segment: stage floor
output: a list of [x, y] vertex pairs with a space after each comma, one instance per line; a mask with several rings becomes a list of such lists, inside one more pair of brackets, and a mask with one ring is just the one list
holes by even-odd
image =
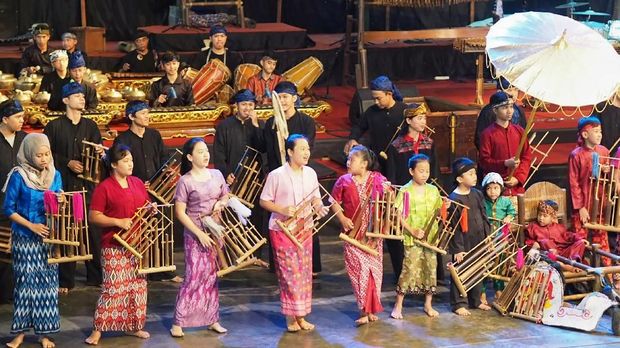
[[[385, 271], [382, 301], [385, 308], [378, 322], [356, 328], [353, 322], [357, 317], [357, 309], [342, 259], [342, 243], [337, 239], [335, 229], [330, 225], [321, 235], [323, 271], [318, 279], [314, 281], [313, 310], [307, 319], [317, 325], [315, 331], [294, 334], [286, 333], [284, 319], [280, 314], [278, 289], [275, 275], [257, 267], [231, 274], [220, 282], [221, 324], [230, 330], [227, 334], [219, 335], [205, 329], [187, 330], [184, 339], [174, 339], [168, 334], [179, 284], [150, 282], [146, 329], [152, 334], [149, 340], [106, 334], [100, 342], [100, 347], [343, 347], [510, 347], [536, 346], [545, 347], [573, 347], [620, 346], [620, 337], [612, 336], [610, 316], [603, 316], [595, 332], [589, 333], [546, 326], [501, 316], [496, 311], [484, 312], [475, 309], [471, 317], [461, 318], [449, 312], [447, 288], [441, 286], [435, 300], [435, 308], [441, 313], [438, 318], [430, 319], [422, 312], [422, 297], [406, 297], [403, 321], [388, 318], [394, 302], [393, 275], [388, 256], [385, 257]], [[60, 298], [61, 332], [54, 336], [58, 347], [79, 347], [91, 331], [93, 311], [99, 294], [98, 288], [84, 286], [83, 266], [79, 264], [78, 287]], [[11, 321], [12, 305], [0, 305], [0, 342], [7, 343]], [[183, 253], [176, 253], [178, 273], [183, 274]], [[39, 347], [33, 336], [28, 336], [22, 347]]]

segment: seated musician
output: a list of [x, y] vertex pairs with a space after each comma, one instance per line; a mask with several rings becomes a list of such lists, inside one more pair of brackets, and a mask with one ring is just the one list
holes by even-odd
[[502, 195], [511, 196], [524, 192], [523, 185], [527, 179], [529, 173], [532, 155], [529, 143], [525, 141], [524, 146], [518, 158], [515, 159], [521, 139], [527, 135], [523, 127], [512, 123], [514, 111], [514, 102], [506, 92], [497, 92], [492, 99], [493, 111], [496, 117], [495, 123], [486, 128], [481, 134], [478, 155], [480, 168], [483, 176], [492, 171], [500, 174], [504, 179], [505, 190]]
[[86, 110], [96, 109], [98, 104], [97, 93], [96, 89], [91, 83], [84, 81], [84, 75], [86, 72], [85, 61], [81, 51], [77, 51], [69, 56], [69, 62], [68, 66], [71, 78], [76, 82], [80, 84], [84, 90], [85, 106]]
[[249, 78], [246, 87], [256, 95], [256, 99], [259, 105], [271, 104], [271, 93], [277, 84], [282, 80], [282, 76], [274, 73], [277, 63], [275, 52], [269, 50], [264, 52], [263, 56], [260, 61], [261, 71], [257, 74]]
[[93, 320], [93, 330], [85, 342], [91, 345], [98, 345], [102, 332], [123, 331], [126, 335], [145, 339], [151, 336], [144, 329], [147, 307], [147, 284], [146, 277], [137, 273], [138, 260], [130, 251], [120, 245], [112, 236], [120, 230], [128, 230], [133, 226], [132, 218], [136, 211], [150, 200], [144, 184], [140, 179], [132, 175], [133, 159], [129, 148], [121, 144], [116, 144], [109, 149], [105, 157], [105, 164], [109, 177], [102, 181], [95, 189], [90, 206], [89, 222], [102, 228], [101, 241], [101, 254], [103, 273], [103, 281]]
[[55, 50], [50, 55], [51, 60], [54, 70], [44, 76], [41, 83], [40, 90], [49, 92], [51, 96], [47, 106], [49, 110], [58, 111], [64, 111], [66, 107], [62, 100], [62, 90], [63, 86], [70, 82], [71, 78], [68, 69], [68, 53], [64, 50]]
[[[512, 86], [507, 80], [501, 77], [497, 81], [497, 92], [490, 97], [490, 102], [482, 108], [476, 121], [476, 130], [474, 136], [474, 145], [479, 149], [480, 141], [480, 135], [486, 128], [494, 123], [496, 118], [493, 109], [494, 100], [501, 96], [501, 93], [506, 93], [510, 99], [516, 100], [518, 90]], [[521, 127], [525, 129], [527, 120], [526, 119], [524, 111], [516, 104], [514, 104], [514, 112], [512, 115], [511, 123], [520, 125]]]
[[121, 58], [118, 64], [119, 68], [117, 70], [124, 72], [146, 73], [159, 71], [157, 64], [158, 56], [156, 50], [149, 50], [149, 42], [148, 33], [139, 30], [133, 37], [136, 48]]
[[20, 69], [21, 73], [33, 74], [38, 72], [42, 74], [46, 74], [52, 72], [52, 67], [49, 55], [50, 51], [48, 46], [51, 30], [48, 24], [44, 23], [40, 23], [33, 26], [31, 30], [34, 39], [34, 43], [25, 49], [22, 54], [20, 62]]
[[570, 259], [581, 261], [583, 257], [586, 245], [588, 245], [587, 240], [580, 238], [577, 234], [568, 231], [564, 225], [559, 223], [557, 218], [558, 204], [552, 200], [542, 200], [538, 203], [537, 210], [537, 220], [529, 223], [527, 227], [526, 244], [531, 247], [551, 252]]
[[237, 66], [243, 62], [243, 59], [240, 53], [236, 52], [230, 52], [226, 46], [228, 37], [228, 33], [225, 27], [221, 25], [215, 25], [210, 28], [209, 36], [210, 38], [210, 47], [205, 49], [197, 54], [194, 58], [191, 64], [191, 67], [198, 70], [211, 60], [218, 59], [224, 63], [229, 69], [231, 73], [231, 78]]
[[[79, 51], [78, 46], [78, 39], [76, 34], [72, 32], [66, 32], [61, 35], [63, 51], [64, 49], [67, 53], [69, 55], [77, 51]], [[82, 52], [83, 57], [86, 59], [87, 57], [86, 53]]]
[[181, 77], [179, 73], [180, 58], [175, 52], [169, 51], [162, 55], [161, 62], [165, 71], [166, 75], [152, 84], [148, 99], [151, 106], [188, 106], [194, 104], [194, 100], [191, 83]]

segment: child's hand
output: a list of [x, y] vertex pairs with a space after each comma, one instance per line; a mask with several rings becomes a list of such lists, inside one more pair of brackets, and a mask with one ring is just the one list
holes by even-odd
[[512, 222], [514, 219], [515, 218], [511, 216], [507, 216], [501, 221], [505, 224], [508, 224]]
[[414, 233], [413, 236], [418, 239], [422, 239], [424, 237], [425, 231], [421, 229], [417, 228], [419, 229], [414, 229]]
[[510, 168], [516, 168], [520, 164], [520, 160], [519, 159], [511, 158], [504, 161], [504, 163], [505, 167]]
[[284, 207], [279, 210], [278, 213], [286, 217], [290, 217], [294, 216], [295, 212], [295, 207], [293, 206], [287, 206], [289, 207]]
[[350, 218], [345, 217], [340, 220], [340, 223], [342, 227], [345, 231], [349, 231], [354, 228], [354, 224]]
[[588, 212], [587, 208], [583, 207], [579, 209], [579, 211], [580, 221], [585, 224], [586, 223], [590, 220], [589, 212]]
[[454, 256], [457, 263], [458, 263], [462, 262], [463, 258], [466, 254], [465, 252], [460, 252], [462, 253], [459, 253]]
[[610, 166], [608, 164], [605, 164], [601, 165], [601, 171], [604, 173], [609, 173], [610, 169]]
[[540, 244], [538, 242], [534, 242], [532, 246], [532, 248], [536, 249], [540, 249]]

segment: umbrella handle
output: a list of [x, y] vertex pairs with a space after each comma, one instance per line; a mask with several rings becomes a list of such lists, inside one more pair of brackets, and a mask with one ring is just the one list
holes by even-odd
[[[519, 159], [527, 141], [529, 132], [530, 132], [533, 126], [534, 122], [535, 115], [537, 111], [541, 104], [541, 100], [537, 99], [530, 114], [530, 116], [527, 120], [526, 126], [520, 140], [519, 146], [516, 153], [514, 157], [515, 159]], [[510, 171], [508, 176], [506, 180], [510, 180], [513, 176], [516, 169], [514, 166]]]

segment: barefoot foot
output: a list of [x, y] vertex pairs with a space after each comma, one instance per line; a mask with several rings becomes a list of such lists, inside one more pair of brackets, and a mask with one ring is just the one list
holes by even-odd
[[147, 331], [141, 330], [137, 330], [139, 331], [134, 331], [128, 332], [130, 331], [125, 332], [126, 335], [131, 336], [137, 337], [143, 339], [147, 339], [151, 336], [150, 335]]
[[6, 342], [6, 346], [12, 348], [16, 348], [20, 346], [23, 342], [25, 334], [23, 333], [19, 333], [14, 339], [7, 343]]
[[170, 330], [169, 330], [172, 337], [179, 338], [184, 336], [184, 333], [181, 327], [177, 325], [173, 325]]
[[99, 331], [92, 331], [91, 335], [87, 338], [85, 339], [85, 343], [91, 345], [97, 345], [101, 337], [101, 332]]
[[222, 334], [227, 332], [228, 330], [222, 326], [221, 326], [219, 322], [217, 322], [213, 324], [209, 327], [209, 329], [214, 331], [214, 332]]
[[390, 316], [395, 319], [403, 319], [402, 312], [402, 308], [398, 306], [395, 306]]
[[367, 316], [362, 316], [356, 320], [355, 321], [356, 325], [359, 326], [367, 324], [369, 321], [369, 317]]
[[379, 320], [379, 317], [374, 314], [369, 314], [368, 317], [370, 321], [370, 322], [374, 322]]
[[455, 310], [455, 313], [460, 316], [468, 316], [472, 314], [466, 309], [467, 308], [462, 307]]
[[424, 312], [431, 318], [439, 316], [439, 312], [438, 312], [433, 308], [430, 306], [425, 306], [424, 308]]
[[302, 329], [308, 331], [313, 330], [315, 327], [315, 325], [310, 323], [303, 318], [297, 318], [297, 322], [301, 328]]
[[287, 323], [287, 331], [292, 333], [297, 332], [301, 330], [301, 328], [297, 322], [298, 321], [293, 321], [289, 323]]
[[39, 344], [40, 343], [42, 348], [53, 348], [55, 347], [55, 343], [49, 338], [47, 337], [43, 337], [39, 340]]
[[489, 311], [491, 308], [488, 304], [482, 303], [478, 306], [478, 309], [485, 311]]

